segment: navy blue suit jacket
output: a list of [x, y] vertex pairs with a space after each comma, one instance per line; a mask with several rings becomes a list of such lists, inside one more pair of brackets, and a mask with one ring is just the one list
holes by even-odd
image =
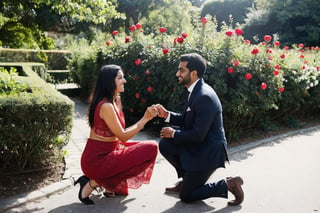
[[191, 94], [187, 105], [184, 109], [183, 113], [178, 113], [170, 112], [170, 119], [169, 123], [172, 125], [181, 127], [176, 130], [173, 140], [174, 143], [180, 146], [180, 160], [183, 169], [187, 171], [204, 171], [225, 166], [225, 161], [228, 161], [227, 150], [227, 143], [223, 126], [222, 107], [219, 99], [212, 87], [205, 83], [203, 79], [200, 79], [196, 84]]

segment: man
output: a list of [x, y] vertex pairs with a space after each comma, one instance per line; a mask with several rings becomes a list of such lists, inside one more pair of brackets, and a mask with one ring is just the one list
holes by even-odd
[[166, 193], [179, 193], [180, 199], [184, 202], [191, 202], [206, 199], [212, 197], [219, 197], [228, 198], [228, 190], [235, 196], [234, 200], [228, 202], [229, 205], [238, 205], [244, 200], [244, 194], [241, 186], [243, 183], [242, 177], [229, 177], [214, 183], [205, 183], [218, 167], [225, 167], [225, 163], [228, 159], [226, 148], [227, 144], [224, 131], [222, 113], [222, 107], [219, 99], [212, 87], [204, 82], [203, 77], [206, 70], [206, 60], [196, 53], [182, 55], [180, 58], [180, 63], [176, 74], [179, 84], [186, 86], [189, 94], [182, 114], [173, 112], [167, 110], [161, 105], [157, 103], [158, 116], [167, 119], [165, 121], [176, 127], [164, 127], [160, 132], [161, 139], [159, 143], [159, 147], [160, 153], [175, 167], [178, 177], [183, 179], [171, 188], [166, 188]]

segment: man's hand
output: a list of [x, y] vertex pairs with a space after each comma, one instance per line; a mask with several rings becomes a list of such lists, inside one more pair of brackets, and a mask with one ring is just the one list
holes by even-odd
[[153, 105], [157, 108], [158, 112], [158, 117], [165, 118], [169, 117], [168, 116], [168, 111], [160, 104], [155, 104], [157, 105]]
[[173, 138], [175, 130], [176, 129], [174, 129], [170, 127], [163, 127], [160, 132], [160, 137], [163, 138]]

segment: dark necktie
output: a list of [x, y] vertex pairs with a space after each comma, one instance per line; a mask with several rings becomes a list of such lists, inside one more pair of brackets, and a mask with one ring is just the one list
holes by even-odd
[[187, 90], [186, 89], [185, 96], [184, 109], [186, 109], [188, 102], [190, 92]]

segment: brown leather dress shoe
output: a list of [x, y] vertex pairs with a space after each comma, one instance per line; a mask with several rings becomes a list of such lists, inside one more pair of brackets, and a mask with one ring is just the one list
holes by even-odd
[[238, 177], [228, 177], [227, 180], [228, 190], [235, 196], [235, 200], [229, 201], [228, 204], [229, 205], [233, 206], [241, 204], [244, 199], [244, 193], [242, 189], [241, 185], [243, 185], [243, 179], [241, 177], [237, 176]]
[[171, 193], [178, 194], [180, 192], [182, 184], [182, 181], [178, 181], [180, 182], [176, 183], [174, 187], [169, 187], [165, 188], [165, 193]]

